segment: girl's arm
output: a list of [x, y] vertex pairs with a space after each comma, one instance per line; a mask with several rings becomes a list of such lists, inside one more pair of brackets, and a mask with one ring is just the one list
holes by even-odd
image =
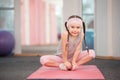
[[76, 61], [79, 55], [80, 51], [82, 47], [82, 42], [84, 37], [84, 33], [82, 33], [82, 36], [79, 43], [73, 56], [72, 63], [73, 64], [77, 65], [76, 64]]
[[67, 58], [68, 52], [67, 54], [66, 46], [67, 42], [68, 32], [65, 31], [62, 35], [61, 37], [62, 41], [62, 56], [64, 63], [67, 62]]
[[66, 45], [68, 43], [67, 38], [68, 40], [68, 32], [64, 32], [62, 35], [62, 56], [64, 64], [67, 68], [68, 70], [71, 69], [71, 63], [68, 61], [67, 57], [68, 53], [68, 49]]

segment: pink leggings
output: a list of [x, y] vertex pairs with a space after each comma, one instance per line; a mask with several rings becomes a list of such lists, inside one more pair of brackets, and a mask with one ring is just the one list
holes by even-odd
[[[45, 55], [41, 57], [40, 60], [41, 64], [43, 65], [48, 62], [51, 61], [55, 61], [59, 63], [63, 63], [63, 61], [61, 57], [54, 55]], [[95, 54], [94, 50], [89, 50], [89, 55], [86, 50], [84, 51], [82, 51], [79, 56], [77, 60], [77, 61], [86, 56], [89, 56], [95, 58]], [[69, 59], [69, 61], [73, 60], [71, 59], [73, 58]]]

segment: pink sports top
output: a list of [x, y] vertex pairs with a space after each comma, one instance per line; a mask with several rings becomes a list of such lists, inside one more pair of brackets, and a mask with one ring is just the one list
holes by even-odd
[[[69, 44], [68, 55], [68, 59], [72, 57], [76, 49], [76, 48], [80, 41], [81, 37], [81, 32], [80, 35], [79, 34], [74, 42], [72, 42], [71, 34], [70, 36], [69, 34], [69, 39], [68, 46]], [[62, 41], [60, 39], [60, 41], [57, 48], [57, 55], [60, 56], [61, 56], [62, 52]], [[81, 53], [81, 50], [80, 51]]]

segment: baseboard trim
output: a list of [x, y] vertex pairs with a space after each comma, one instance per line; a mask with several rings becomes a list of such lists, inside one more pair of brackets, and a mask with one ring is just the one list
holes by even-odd
[[46, 54], [42, 53], [24, 53], [20, 54], [14, 54], [14, 56], [29, 56], [27, 57], [32, 56], [40, 56], [47, 55], [51, 55], [53, 54], [48, 54], [44, 53]]
[[[14, 54], [14, 56], [40, 56], [38, 57], [45, 55], [52, 55], [54, 54], [50, 54], [38, 53], [24, 53], [20, 54]], [[120, 60], [120, 57], [107, 56], [96, 56], [97, 59], [107, 59], [116, 60]]]
[[116, 60], [120, 60], [120, 57], [107, 56], [96, 56], [96, 58], [101, 59], [107, 59]]

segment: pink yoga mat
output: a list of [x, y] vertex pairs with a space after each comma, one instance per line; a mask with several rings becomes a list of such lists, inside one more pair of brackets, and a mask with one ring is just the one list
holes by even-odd
[[94, 65], [81, 65], [83, 66], [79, 66], [79, 68], [77, 70], [73, 71], [63, 71], [58, 68], [48, 67], [43, 66], [41, 67], [30, 75], [31, 76], [27, 77], [27, 80], [38, 80], [49, 79], [53, 80], [54, 79], [70, 79], [74, 80], [78, 79], [76, 80], [89, 79], [104, 80], [105, 80], [104, 77], [98, 68]]

